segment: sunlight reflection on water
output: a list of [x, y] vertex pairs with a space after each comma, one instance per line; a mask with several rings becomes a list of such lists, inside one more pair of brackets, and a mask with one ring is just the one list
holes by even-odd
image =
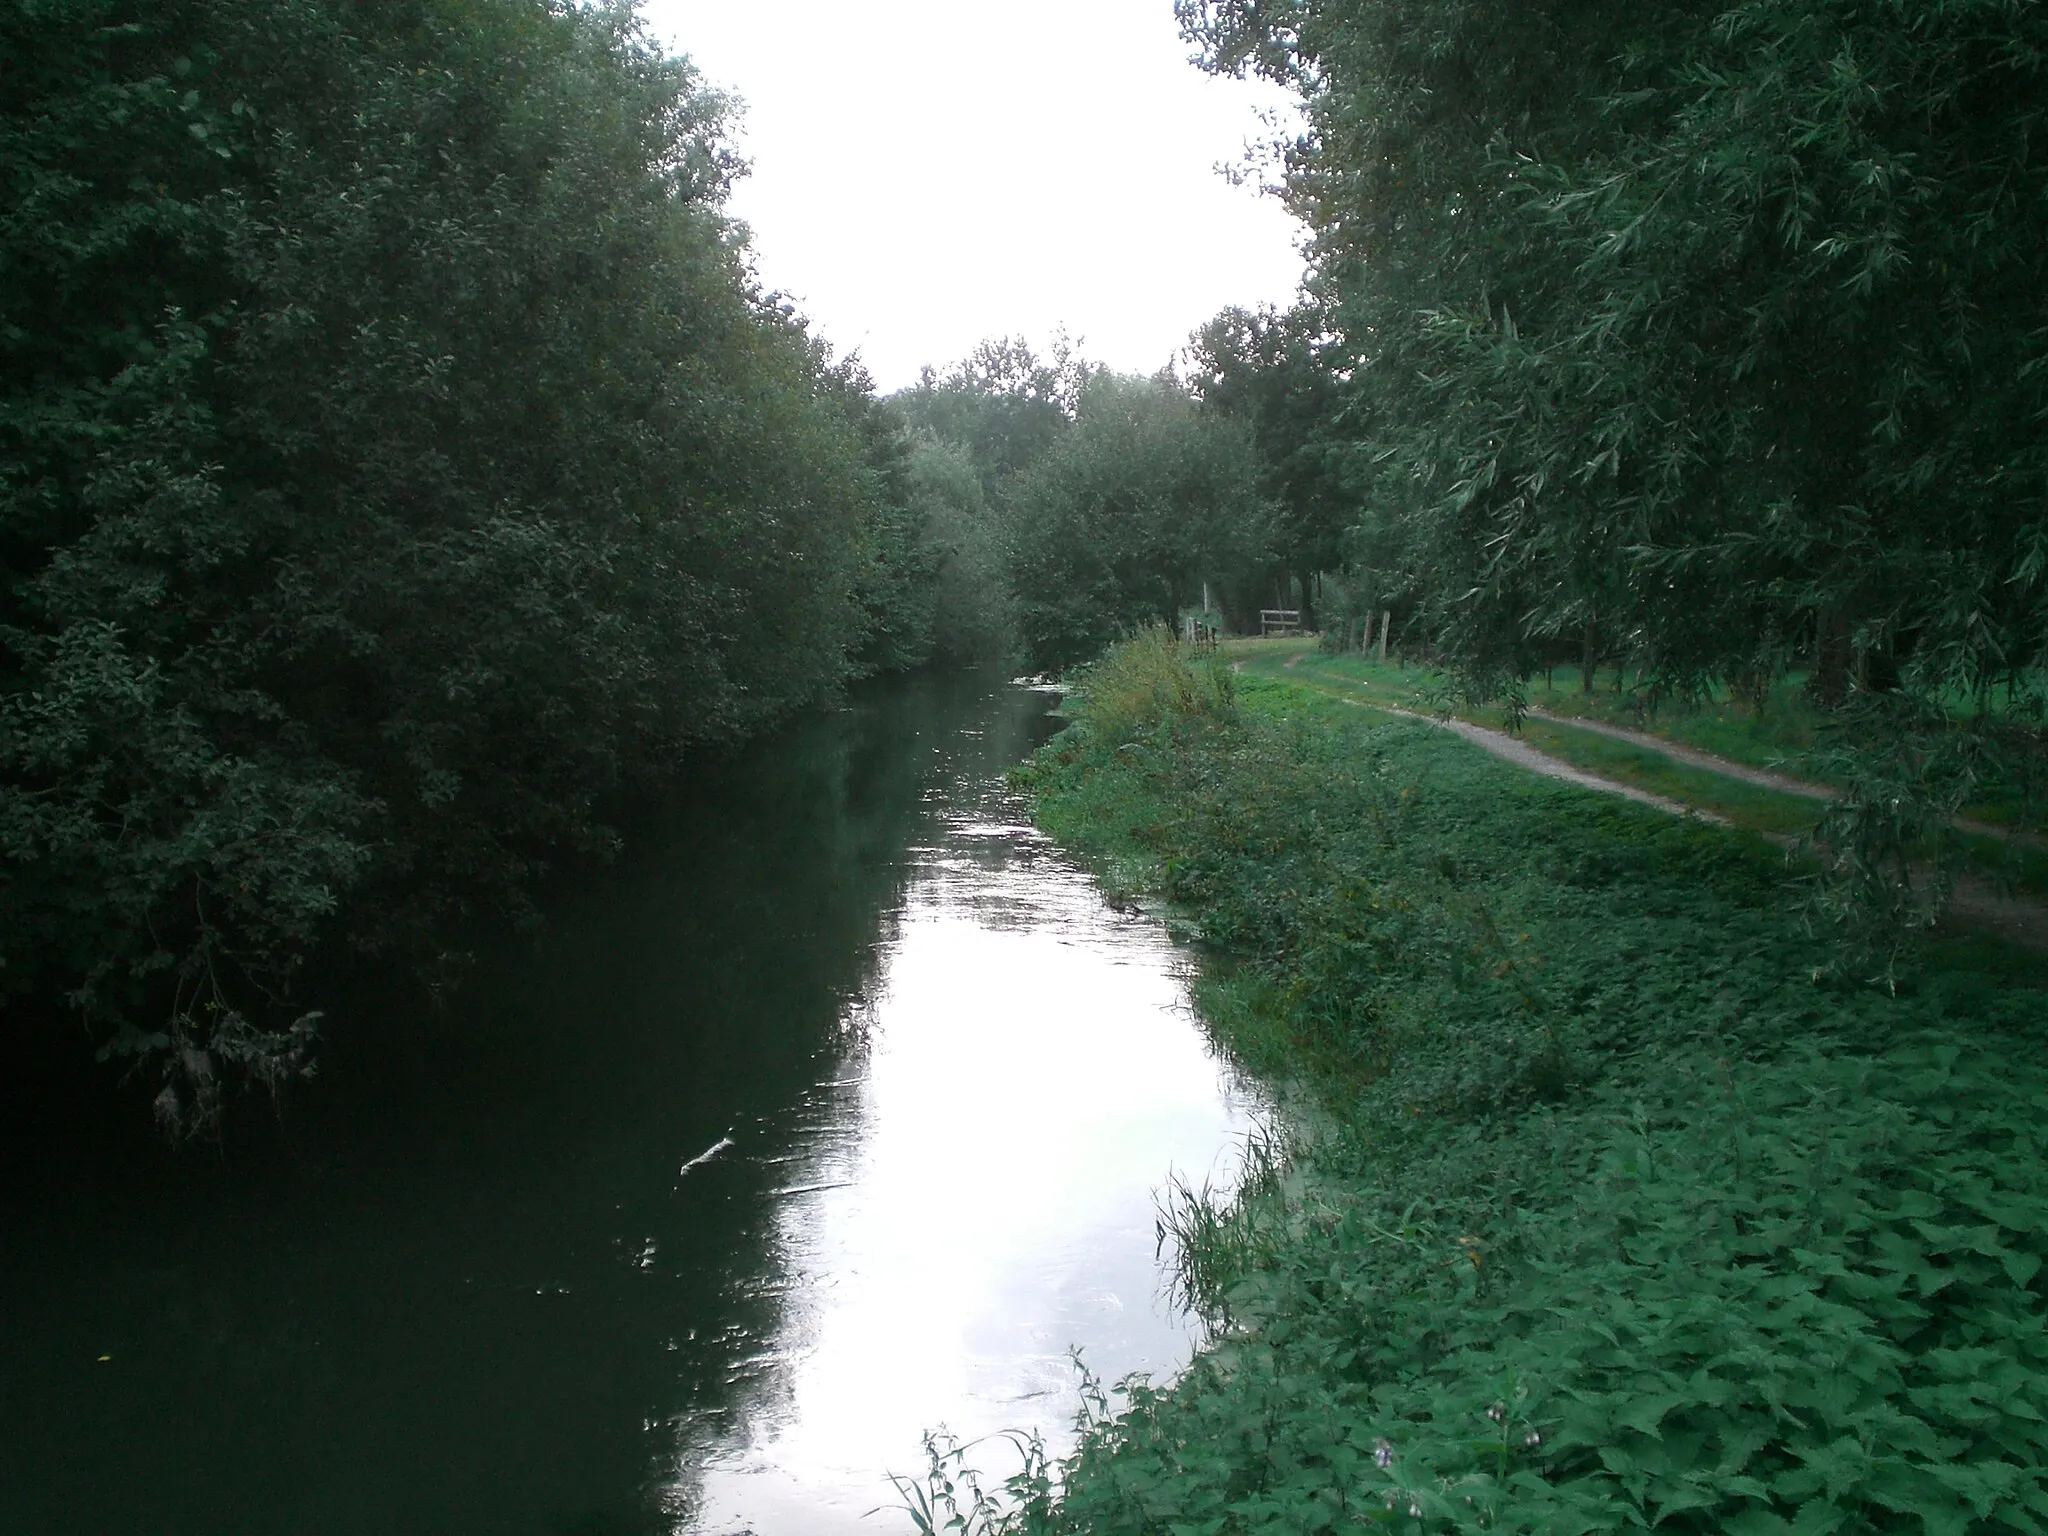
[[787, 1284], [773, 1333], [743, 1358], [726, 1411], [685, 1421], [667, 1501], [678, 1532], [794, 1536], [908, 1528], [886, 1475], [922, 1469], [921, 1433], [942, 1424], [965, 1440], [1007, 1429], [1037, 1430], [1063, 1448], [1079, 1398], [1070, 1348], [1106, 1381], [1137, 1370], [1165, 1376], [1187, 1360], [1194, 1325], [1171, 1306], [1155, 1244], [1155, 1193], [1170, 1170], [1227, 1184], [1262, 1103], [1211, 1050], [1189, 1008], [1181, 959], [1158, 924], [1110, 911], [1093, 884], [1026, 823], [1023, 803], [997, 790], [976, 803], [946, 810], [939, 841], [914, 851], [910, 884], [881, 952], [871, 993], [850, 1006], [844, 1059], [810, 1095], [798, 1123], [736, 1131], [734, 1156], [777, 1160], [774, 1246]]

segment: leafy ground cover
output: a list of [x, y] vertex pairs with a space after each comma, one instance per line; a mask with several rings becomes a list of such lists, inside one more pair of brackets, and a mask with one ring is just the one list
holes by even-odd
[[1281, 679], [1185, 666], [1163, 639], [1148, 638], [1090, 674], [1072, 727], [1026, 769], [1046, 827], [1121, 885], [1161, 893], [1207, 958], [1199, 998], [1220, 1039], [1250, 1068], [1293, 1088], [1290, 1128], [1230, 1204], [1182, 1189], [1162, 1213], [1188, 1288], [1215, 1327], [1210, 1347], [1170, 1386], [1130, 1382], [1063, 1468], [1030, 1463], [1001, 1501], [935, 1479], [918, 1522], [1023, 1532], [1293, 1533], [1395, 1530], [1771, 1532], [2031, 1532], [2048, 1528], [2048, 1193], [2041, 963], [1977, 940], [1924, 950], [1890, 988], [1862, 984], [1798, 918], [1783, 854], [1754, 835], [1693, 824], [1521, 773], [1430, 727], [1360, 709]]

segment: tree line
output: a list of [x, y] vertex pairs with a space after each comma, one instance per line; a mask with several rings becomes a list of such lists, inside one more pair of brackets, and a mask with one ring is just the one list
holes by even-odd
[[1194, 616], [1256, 628], [1258, 608], [1274, 606], [1288, 570], [1285, 503], [1256, 434], [1243, 416], [1215, 408], [1210, 354], [1192, 347], [1181, 372], [1170, 365], [1151, 376], [1121, 375], [1082, 359], [1063, 339], [1042, 359], [1019, 339], [988, 341], [943, 373], [928, 368], [919, 384], [889, 399], [911, 435], [913, 476], [945, 510], [949, 554], [962, 576], [944, 583], [948, 633], [971, 628], [983, 654], [1012, 655], [1036, 670], [1058, 671], [1092, 659], [1136, 627]]
[[301, 977], [323, 948], [442, 967], [464, 922], [520, 920], [549, 862], [611, 844], [611, 809], [687, 762], [870, 673], [949, 661], [1060, 670], [1141, 624], [1195, 614], [1245, 630], [1271, 605], [1354, 639], [1381, 612], [1473, 696], [1510, 701], [1539, 667], [1625, 662], [1647, 699], [1732, 687], [1761, 702], [1788, 672], [1859, 728], [1851, 816], [1900, 842], [1992, 779], [2038, 780], [2048, 394], [2048, 196], [2033, 138], [2048, 23], [2022, 0], [1684, 0], [1618, 9], [1572, 0], [1178, 0], [1180, 23], [1212, 71], [1261, 73], [1300, 92], [1303, 130], [1275, 148], [1278, 188], [1314, 236], [1299, 304], [1216, 316], [1172, 367], [1142, 378], [1000, 340], [888, 399], [751, 276], [745, 231], [728, 216], [730, 104], [652, 41], [628, 6], [548, 0], [16, 0], [0, 24], [0, 796], [0, 996], [25, 1016], [77, 1009], [110, 1052], [162, 1069], [167, 1120], [205, 1119], [234, 1074], [275, 1081], [303, 1068], [315, 1029]]
[[[1530, 675], [1561, 662], [1622, 666], [1649, 702], [1730, 688], [1760, 705], [1790, 676], [1840, 724], [1852, 800], [1831, 834], [1839, 846], [1905, 848], [1994, 780], [2025, 804], [2038, 800], [2047, 626], [2048, 172], [2036, 127], [2048, 95], [2048, 15], [2021, 0], [1671, 0], [1621, 7], [1570, 0], [1176, 0], [1183, 31], [1211, 72], [1264, 75], [1298, 94], [1302, 126], [1271, 147], [1274, 185], [1313, 234], [1303, 301], [1267, 324], [1299, 342], [1256, 358], [1268, 400], [1299, 411], [1283, 450], [1305, 476], [1288, 501], [1299, 512], [1328, 484], [1345, 504], [1332, 561], [1339, 629], [1389, 611], [1406, 643], [1443, 661], [1467, 697], [1519, 704]], [[1295, 367], [1322, 392], [1279, 385]]]
[[1171, 376], [1135, 380], [1006, 341], [890, 400], [751, 275], [746, 230], [729, 217], [731, 104], [652, 40], [630, 5], [544, 0], [20, 0], [0, 13], [0, 525], [0, 997], [29, 1028], [81, 1016], [103, 1052], [161, 1078], [157, 1111], [177, 1131], [209, 1123], [236, 1082], [278, 1083], [309, 1068], [319, 1025], [307, 967], [321, 954], [356, 954], [453, 980], [469, 928], [530, 920], [536, 879], [562, 857], [606, 852], [619, 807], [670, 782], [678, 766], [871, 674], [940, 662], [1057, 668], [1085, 659], [1125, 630], [1203, 601], [1248, 602], [1276, 509], [1249, 437]]
[[667, 779], [688, 754], [752, 731], [868, 670], [916, 662], [886, 621], [909, 549], [897, 492], [904, 450], [857, 362], [837, 360], [748, 270], [744, 232], [727, 217], [729, 104], [651, 41], [628, 7], [512, 0], [19, 0], [0, 18], [0, 626], [0, 996], [29, 1018], [63, 999], [115, 1053], [164, 1071], [160, 1112], [177, 1126], [205, 1119], [236, 1075], [274, 1081], [304, 1068], [315, 1024], [297, 978], [322, 946], [441, 967], [463, 921], [518, 919], [547, 861], [610, 842], [606, 805]]

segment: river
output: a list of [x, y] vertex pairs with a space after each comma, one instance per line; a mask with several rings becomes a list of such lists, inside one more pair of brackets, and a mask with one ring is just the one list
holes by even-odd
[[818, 1536], [908, 1529], [886, 1475], [920, 1470], [922, 1431], [942, 1425], [966, 1439], [1013, 1427], [1063, 1440], [1078, 1398], [1071, 1348], [1102, 1378], [1175, 1369], [1193, 1345], [1155, 1253], [1154, 1195], [1170, 1171], [1227, 1181], [1259, 1101], [1213, 1053], [1187, 1006], [1182, 963], [1157, 921], [1109, 909], [1083, 871], [1039, 837], [1002, 773], [1052, 732], [1049, 695], [972, 679], [920, 679], [874, 687], [694, 776], [672, 806], [638, 826], [618, 864], [562, 882], [541, 933], [478, 956], [463, 987], [441, 1008], [351, 995], [336, 1009], [321, 1078], [214, 1146], [168, 1151], [143, 1130], [140, 1106], [15, 1085], [0, 1203], [0, 1532], [168, 1536], [640, 1536]]

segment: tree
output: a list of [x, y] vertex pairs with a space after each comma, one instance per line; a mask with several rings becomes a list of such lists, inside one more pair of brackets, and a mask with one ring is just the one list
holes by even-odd
[[1879, 798], [1961, 795], [1983, 757], [1931, 750], [1942, 733], [1961, 730], [2020, 775], [2041, 752], [2036, 733], [1989, 709], [1994, 690], [2037, 697], [2048, 624], [2040, 419], [2048, 409], [2048, 178], [2032, 130], [2048, 92], [2048, 17], [2017, 0], [1744, 0], [1716, 5], [1471, 4], [1464, 0], [1181, 0], [1177, 13], [1211, 69], [1260, 71], [1301, 91], [1311, 127], [1285, 150], [1285, 196], [1314, 229], [1312, 288], [1324, 298], [1346, 385], [1351, 457], [1371, 462], [1371, 521], [1395, 527], [1422, 624], [1474, 695], [1513, 698], [1530, 669], [1565, 645], [1629, 656], [1652, 694], [1692, 695], [1720, 680], [1751, 690], [1803, 663], [1822, 702], [1858, 704], [1871, 754], [1920, 735], [1925, 762], [1974, 763], [1963, 775], [1850, 802], [1880, 815]]
[[968, 452], [991, 492], [1049, 451], [1072, 420], [1086, 382], [1102, 370], [1082, 359], [1064, 335], [1056, 339], [1051, 358], [1041, 360], [1021, 337], [983, 341], [970, 356], [941, 375], [928, 365], [918, 385], [891, 398], [912, 425], [938, 440], [957, 444]]
[[1316, 575], [1341, 563], [1345, 532], [1357, 519], [1357, 502], [1341, 474], [1346, 455], [1339, 418], [1345, 404], [1344, 386], [1320, 351], [1328, 343], [1322, 319], [1314, 306], [1303, 304], [1287, 311], [1227, 309], [1196, 333], [1189, 350], [1189, 386], [1205, 406], [1246, 425], [1264, 470], [1265, 491], [1275, 511], [1272, 536], [1281, 571], [1299, 583], [1305, 628], [1318, 628], [1313, 595]]
[[1097, 375], [1082, 391], [1073, 428], [1011, 485], [1004, 508], [1010, 569], [1025, 646], [1034, 664], [1055, 669], [1088, 660], [1134, 626], [1171, 620], [1200, 597], [1203, 579], [1227, 580], [1270, 566], [1273, 510], [1261, 487], [1261, 468], [1247, 428], [1207, 411], [1174, 381]]
[[310, 1030], [298, 981], [308, 954], [334, 940], [436, 961], [469, 913], [521, 914], [530, 877], [564, 849], [607, 847], [606, 799], [661, 779], [692, 748], [756, 728], [839, 683], [868, 622], [858, 593], [879, 542], [889, 469], [870, 434], [866, 382], [832, 370], [797, 318], [750, 287], [739, 236], [720, 209], [735, 164], [723, 143], [727, 104], [651, 43], [628, 10], [513, 0], [173, 0], [27, 0], [0, 17], [0, 156], [12, 194], [0, 231], [0, 986], [17, 999], [68, 995], [123, 1050], [163, 1062], [167, 1119], [205, 1119], [232, 1067], [274, 1079], [301, 1066]]
[[934, 570], [931, 595], [934, 657], [943, 663], [962, 666], [1005, 665], [1016, 659], [1020, 650], [1015, 607], [1004, 557], [1002, 523], [969, 452], [961, 447], [924, 436], [915, 445], [908, 466], [908, 502]]

